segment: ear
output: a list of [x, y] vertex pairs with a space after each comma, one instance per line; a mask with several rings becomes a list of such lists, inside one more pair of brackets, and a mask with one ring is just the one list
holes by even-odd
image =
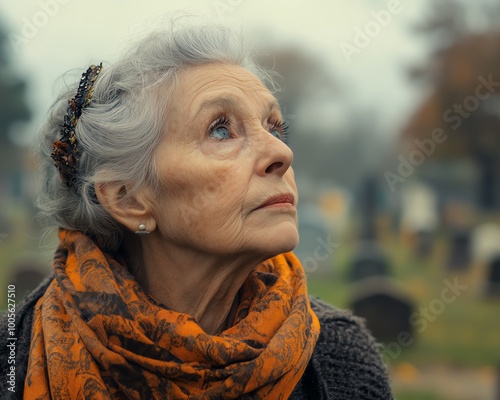
[[144, 190], [136, 194], [130, 194], [126, 184], [115, 182], [95, 183], [95, 193], [100, 203], [113, 218], [128, 229], [133, 232], [137, 231], [140, 224], [146, 225], [146, 230], [151, 232], [155, 230], [156, 226], [156, 222], [151, 214], [149, 205], [144, 194]]

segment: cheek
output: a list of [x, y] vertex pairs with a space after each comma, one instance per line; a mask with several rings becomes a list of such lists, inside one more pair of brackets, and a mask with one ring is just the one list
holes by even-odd
[[205, 240], [208, 233], [215, 235], [217, 229], [225, 229], [236, 230], [240, 220], [241, 210], [246, 194], [247, 183], [241, 173], [240, 166], [216, 163], [206, 162], [193, 168], [182, 168], [182, 163], [175, 171], [171, 171], [164, 183], [167, 192], [158, 208], [159, 225], [162, 232], [180, 235], [182, 231], [186, 236], [199, 236], [199, 240]]

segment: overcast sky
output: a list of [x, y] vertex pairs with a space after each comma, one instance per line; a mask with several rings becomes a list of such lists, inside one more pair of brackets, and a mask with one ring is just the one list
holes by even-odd
[[[262, 36], [279, 44], [297, 43], [322, 58], [325, 64], [346, 86], [351, 88], [352, 97], [359, 107], [376, 107], [387, 127], [395, 126], [414, 105], [416, 92], [411, 90], [403, 69], [425, 55], [425, 47], [411, 34], [410, 25], [422, 15], [422, 1], [372, 0], [347, 1], [343, 0], [215, 0], [180, 1], [96, 0], [0, 0], [0, 13], [9, 33], [14, 62], [20, 73], [29, 77], [29, 99], [35, 115], [31, 127], [38, 125], [55, 97], [60, 86], [55, 85], [57, 78], [69, 70], [77, 69], [79, 76], [89, 64], [101, 61], [113, 62], [126, 47], [128, 42], [164, 19], [167, 12], [178, 10], [189, 11], [206, 14], [215, 21], [239, 27], [252, 34], [257, 42]], [[365, 48], [353, 47], [358, 29], [372, 33]], [[384, 27], [374, 14], [381, 11], [387, 20]], [[401, 110], [396, 116], [393, 111], [395, 107]], [[351, 49], [349, 62], [345, 55]]]

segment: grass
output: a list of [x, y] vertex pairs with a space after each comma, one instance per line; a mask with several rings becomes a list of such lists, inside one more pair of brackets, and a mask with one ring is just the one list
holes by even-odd
[[[452, 282], [457, 279], [458, 283], [467, 287], [453, 302], [445, 305], [444, 311], [427, 324], [421, 333], [416, 333], [415, 344], [403, 350], [400, 361], [418, 364], [426, 364], [434, 362], [443, 362], [472, 367], [480, 367], [486, 365], [497, 365], [500, 361], [500, 350], [497, 345], [500, 334], [499, 301], [483, 299], [481, 295], [483, 274], [477, 271], [481, 266], [475, 266], [465, 273], [456, 274], [450, 273], [445, 267], [447, 250], [446, 237], [443, 233], [437, 240], [434, 253], [428, 260], [415, 259], [410, 248], [404, 246], [396, 237], [381, 244], [392, 259], [392, 270], [395, 280], [414, 302], [416, 312], [420, 315], [419, 307], [428, 308], [432, 301], [440, 298], [442, 290], [445, 286], [444, 280]], [[308, 280], [309, 292], [340, 308], [348, 308], [353, 286], [345, 278], [354, 246], [348, 242], [336, 256], [335, 266], [331, 266], [330, 274], [323, 276], [309, 275]]]
[[[499, 346], [500, 330], [500, 299], [492, 300], [485, 299], [482, 295], [484, 276], [484, 265], [472, 265], [466, 272], [452, 273], [446, 267], [447, 254], [449, 250], [447, 245], [448, 239], [445, 233], [440, 233], [435, 243], [434, 251], [428, 259], [418, 259], [414, 257], [411, 247], [397, 237], [387, 237], [380, 244], [390, 257], [392, 274], [395, 281], [413, 301], [417, 313], [420, 307], [429, 307], [432, 301], [440, 298], [442, 289], [445, 287], [444, 280], [452, 282], [457, 278], [459, 284], [468, 286], [454, 301], [447, 304], [442, 312], [420, 332], [414, 332], [415, 341], [410, 347], [403, 347], [400, 356], [390, 362], [391, 368], [408, 363], [418, 368], [434, 365], [446, 365], [461, 368], [478, 369], [487, 366], [494, 367], [500, 364], [500, 350]], [[308, 276], [309, 293], [320, 297], [327, 302], [341, 308], [348, 308], [354, 285], [348, 282], [346, 277], [352, 255], [355, 248], [355, 242], [351, 240], [345, 242], [332, 259], [332, 264], [323, 276], [313, 275]], [[437, 394], [426, 392], [423, 387], [420, 393], [401, 390], [396, 393], [398, 400], [427, 399], [443, 399]]]

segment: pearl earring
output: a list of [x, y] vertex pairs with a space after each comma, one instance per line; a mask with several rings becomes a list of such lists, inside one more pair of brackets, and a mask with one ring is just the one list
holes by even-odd
[[147, 231], [146, 228], [145, 224], [142, 224], [142, 223], [138, 226], [138, 230], [135, 233], [138, 235], [146, 235], [150, 234], [150, 231]]

